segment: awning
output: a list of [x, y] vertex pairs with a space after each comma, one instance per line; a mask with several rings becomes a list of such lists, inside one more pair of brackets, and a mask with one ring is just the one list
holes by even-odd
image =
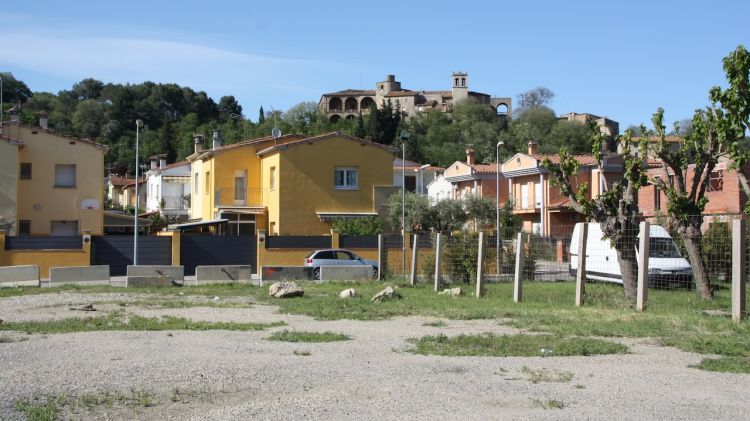
[[190, 183], [190, 180], [191, 181], [189, 176], [164, 176], [163, 175], [162, 180], [166, 182], [183, 183]]
[[363, 212], [359, 213], [355, 212], [354, 213], [338, 212], [316, 212], [321, 221], [326, 222], [332, 221], [338, 219], [350, 219], [371, 217], [379, 215], [375, 212]]
[[[108, 211], [103, 211], [104, 217], [103, 219], [104, 227], [134, 227], [134, 218], [132, 215]], [[150, 220], [143, 218], [139, 218], [139, 227], [146, 227], [150, 226]]]
[[221, 213], [247, 214], [265, 214], [266, 210], [265, 206], [259, 207], [228, 207], [222, 206], [218, 208], [218, 212]]
[[182, 223], [183, 224], [175, 224], [169, 225], [168, 230], [181, 230], [187, 228], [192, 228], [204, 226], [218, 225], [226, 223], [230, 220], [227, 219], [216, 219], [214, 220], [202, 221]]

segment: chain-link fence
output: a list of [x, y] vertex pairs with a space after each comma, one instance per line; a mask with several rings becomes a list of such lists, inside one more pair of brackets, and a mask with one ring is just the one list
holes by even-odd
[[[618, 228], [616, 238], [604, 238], [607, 229], [598, 224], [587, 224], [584, 259], [578, 254], [584, 224], [553, 224], [544, 231], [529, 232], [535, 225], [519, 229], [486, 232], [480, 236], [478, 232], [462, 231], [441, 234], [438, 248], [438, 235], [434, 233], [408, 234], [405, 243], [400, 233], [384, 235], [381, 256], [386, 278], [408, 282], [412, 279], [413, 248], [417, 248], [414, 280], [420, 283], [433, 283], [437, 267], [441, 287], [465, 285], [472, 292], [481, 265], [482, 283], [513, 283], [516, 277], [517, 259], [521, 256], [520, 277], [524, 286], [523, 300], [534, 300], [533, 294], [542, 294], [545, 300], [554, 300], [568, 305], [574, 302], [576, 293], [575, 282], [579, 264], [584, 260], [585, 297], [588, 305], [596, 304], [598, 297], [620, 294], [624, 303], [633, 302], [637, 288], [639, 262], [646, 257], [648, 283], [647, 306], [655, 308], [671, 306], [680, 301], [700, 309], [731, 309], [732, 247], [732, 217], [717, 218], [703, 217], [700, 229], [690, 230], [651, 223], [648, 232], [648, 241], [641, 246], [640, 224], [634, 224], [625, 230]], [[750, 260], [750, 238], [745, 249], [746, 261]], [[713, 300], [701, 299], [710, 295], [715, 296]]]

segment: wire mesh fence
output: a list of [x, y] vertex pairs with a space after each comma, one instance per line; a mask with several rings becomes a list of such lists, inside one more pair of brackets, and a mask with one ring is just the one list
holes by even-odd
[[[412, 277], [412, 260], [417, 249], [413, 278], [419, 283], [434, 283], [437, 268], [441, 287], [466, 285], [466, 291], [474, 291], [469, 285], [477, 283], [477, 273], [481, 271], [483, 283], [513, 283], [518, 269], [527, 295], [537, 293], [543, 294], [547, 299], [571, 304], [575, 299], [575, 283], [578, 267], [584, 260], [585, 297], [590, 301], [602, 295], [622, 294], [624, 304], [633, 303], [637, 288], [639, 263], [644, 259], [647, 263], [645, 274], [648, 282], [647, 305], [656, 308], [674, 305], [675, 300], [685, 298], [684, 302], [702, 310], [711, 309], [730, 310], [733, 250], [732, 249], [732, 218], [717, 219], [703, 216], [701, 228], [690, 231], [680, 227], [650, 223], [647, 241], [641, 239], [640, 224], [633, 224], [627, 229], [609, 230], [599, 224], [588, 223], [583, 256], [579, 252], [583, 224], [555, 224], [542, 231], [530, 232], [533, 225], [524, 228], [485, 232], [481, 237], [479, 233], [466, 230], [441, 234], [439, 243], [436, 233], [408, 234], [405, 239], [400, 233], [383, 235], [382, 257], [385, 278], [409, 282]], [[717, 296], [715, 300], [694, 299], [706, 297], [706, 293]], [[746, 262], [750, 261], [750, 248], [744, 248]], [[750, 237], [745, 244], [750, 245]], [[520, 257], [521, 265], [516, 264]]]

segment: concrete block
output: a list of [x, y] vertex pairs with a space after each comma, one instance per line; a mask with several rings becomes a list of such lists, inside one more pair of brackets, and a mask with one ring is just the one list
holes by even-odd
[[34, 286], [40, 286], [40, 271], [38, 265], [26, 265], [22, 266], [10, 266], [0, 267], [0, 287]]
[[98, 266], [85, 266], [63, 267], [51, 267], [49, 270], [50, 277], [47, 286], [53, 286], [66, 284], [89, 285], [108, 285], [110, 281], [109, 268], [108, 264]]
[[217, 265], [215, 266], [200, 266], [196, 267], [196, 275], [194, 281], [186, 281], [186, 285], [199, 285], [215, 283], [251, 283], [252, 270], [250, 265]]
[[132, 266], [127, 266], [127, 287], [155, 286], [170, 286], [173, 282], [184, 283], [184, 266], [155, 266], [144, 265]]
[[320, 281], [329, 281], [368, 280], [372, 279], [373, 270], [373, 266], [355, 265], [357, 266], [324, 266], [320, 267]]
[[313, 280], [313, 268], [302, 266], [261, 266], [261, 285], [267, 281], [292, 280]]

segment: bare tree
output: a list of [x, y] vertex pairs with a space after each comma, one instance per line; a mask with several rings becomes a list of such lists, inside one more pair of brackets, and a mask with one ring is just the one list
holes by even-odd
[[517, 95], [517, 103], [516, 108], [520, 114], [521, 113], [527, 110], [533, 109], [545, 106], [551, 102], [554, 97], [554, 93], [549, 89], [545, 87], [537, 87], [537, 88], [521, 93]]

